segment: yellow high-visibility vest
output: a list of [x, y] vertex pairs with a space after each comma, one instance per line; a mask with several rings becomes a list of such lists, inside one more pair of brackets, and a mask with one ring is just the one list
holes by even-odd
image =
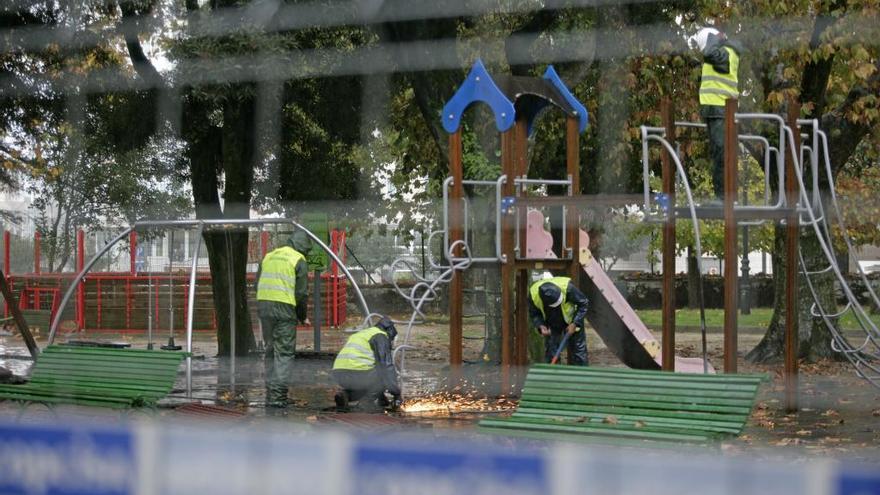
[[569, 277], [556, 277], [549, 279], [539, 280], [530, 286], [530, 296], [536, 307], [540, 310], [545, 319], [546, 315], [539, 291], [540, 286], [550, 282], [560, 288], [563, 300], [562, 299], [561, 308], [564, 320], [568, 324], [572, 323], [575, 311], [575, 306], [567, 301], [567, 288], [571, 280]]
[[739, 96], [738, 87], [738, 71], [739, 57], [734, 49], [730, 47], [721, 47], [729, 53], [729, 65], [730, 71], [727, 75], [716, 71], [710, 63], [703, 63], [702, 68], [701, 83], [699, 91], [700, 105], [719, 106], [724, 106], [727, 99], [732, 98], [736, 98]]
[[376, 364], [375, 356], [369, 342], [377, 334], [385, 332], [377, 327], [371, 327], [360, 331], [350, 336], [347, 340], [345, 345], [338, 353], [333, 365], [333, 369], [346, 370], [363, 371], [372, 370]]
[[296, 306], [295, 292], [296, 284], [296, 266], [299, 261], [305, 259], [303, 255], [289, 246], [284, 246], [275, 249], [267, 254], [261, 262], [261, 272], [257, 289], [257, 301], [272, 301], [284, 303]]

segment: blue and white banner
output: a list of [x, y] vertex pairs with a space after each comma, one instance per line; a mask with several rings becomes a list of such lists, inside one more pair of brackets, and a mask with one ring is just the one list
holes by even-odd
[[121, 495], [134, 493], [140, 473], [134, 450], [135, 437], [130, 430], [123, 428], [108, 429], [91, 426], [85, 427], [54, 425], [37, 425], [5, 424], [0, 426], [0, 493], [9, 494]]
[[91, 494], [182, 495], [264, 494], [391, 495], [585, 494], [680, 495], [688, 493], [754, 495], [880, 495], [880, 467], [838, 463], [822, 459], [794, 462], [723, 455], [719, 450], [673, 452], [589, 446], [525, 444], [516, 441], [417, 435], [370, 438], [324, 430], [314, 431], [293, 425], [149, 424], [107, 426], [90, 424], [56, 425], [24, 424], [0, 424], [0, 494], [65, 495]]

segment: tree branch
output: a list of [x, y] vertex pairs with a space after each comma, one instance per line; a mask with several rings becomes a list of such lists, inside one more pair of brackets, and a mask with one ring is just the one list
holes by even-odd
[[[133, 22], [129, 24], [135, 27], [126, 29], [122, 33], [125, 40], [127, 50], [135, 72], [148, 83], [151, 87], [158, 88], [165, 88], [165, 82], [161, 75], [147, 56], [138, 37], [137, 30], [137, 23]], [[122, 20], [136, 20], [140, 14], [131, 2], [121, 2], [118, 5], [122, 13]]]
[[[802, 77], [800, 93], [801, 103], [813, 102], [813, 107], [809, 113], [809, 118], [817, 118], [825, 113], [827, 87], [832, 69], [834, 58], [833, 54], [826, 58], [818, 61], [811, 60], [805, 65]], [[823, 34], [836, 22], [836, 18], [831, 16], [829, 12], [817, 16], [809, 45], [811, 51], [817, 51], [821, 44]], [[830, 7], [831, 12], [841, 7], [839, 0]]]

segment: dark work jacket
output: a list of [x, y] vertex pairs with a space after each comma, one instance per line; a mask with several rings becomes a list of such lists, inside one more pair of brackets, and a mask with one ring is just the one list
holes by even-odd
[[386, 333], [382, 332], [375, 335], [369, 340], [370, 346], [373, 351], [376, 360], [375, 371], [382, 381], [384, 389], [393, 395], [400, 396], [401, 392], [395, 367], [393, 361], [393, 355], [391, 345], [391, 341]]
[[[542, 325], [546, 326], [555, 332], [562, 331], [567, 327], [561, 309], [561, 305], [555, 308], [551, 308], [545, 305], [544, 310], [546, 314], [546, 319], [531, 299], [529, 297], [529, 315], [535, 329], [539, 331], [539, 327]], [[580, 328], [584, 328], [584, 321], [587, 311], [588, 305], [588, 301], [586, 297], [574, 284], [569, 282], [566, 292], [566, 301], [576, 306], [575, 314], [572, 320], [576, 327]]]

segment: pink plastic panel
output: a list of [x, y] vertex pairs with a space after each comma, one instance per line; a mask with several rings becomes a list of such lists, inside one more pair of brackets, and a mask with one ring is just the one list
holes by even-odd
[[[591, 257], [582, 265], [584, 272], [588, 275], [621, 320], [642, 346], [659, 349], [653, 360], [662, 366], [659, 344], [653, 335], [640, 319], [632, 308], [597, 261]], [[553, 258], [551, 234], [544, 229], [544, 215], [539, 210], [529, 210], [527, 221], [526, 258]], [[701, 358], [691, 358], [675, 357], [675, 371], [689, 373], [703, 373], [703, 364]], [[588, 250], [589, 242], [589, 235], [581, 229], [580, 234], [580, 245], [582, 250]], [[708, 369], [710, 373], [716, 373], [710, 363]]]
[[553, 242], [552, 235], [544, 229], [544, 215], [538, 210], [529, 210], [527, 217], [526, 258], [534, 258], [539, 259], [554, 258], [555, 256], [552, 250]]

